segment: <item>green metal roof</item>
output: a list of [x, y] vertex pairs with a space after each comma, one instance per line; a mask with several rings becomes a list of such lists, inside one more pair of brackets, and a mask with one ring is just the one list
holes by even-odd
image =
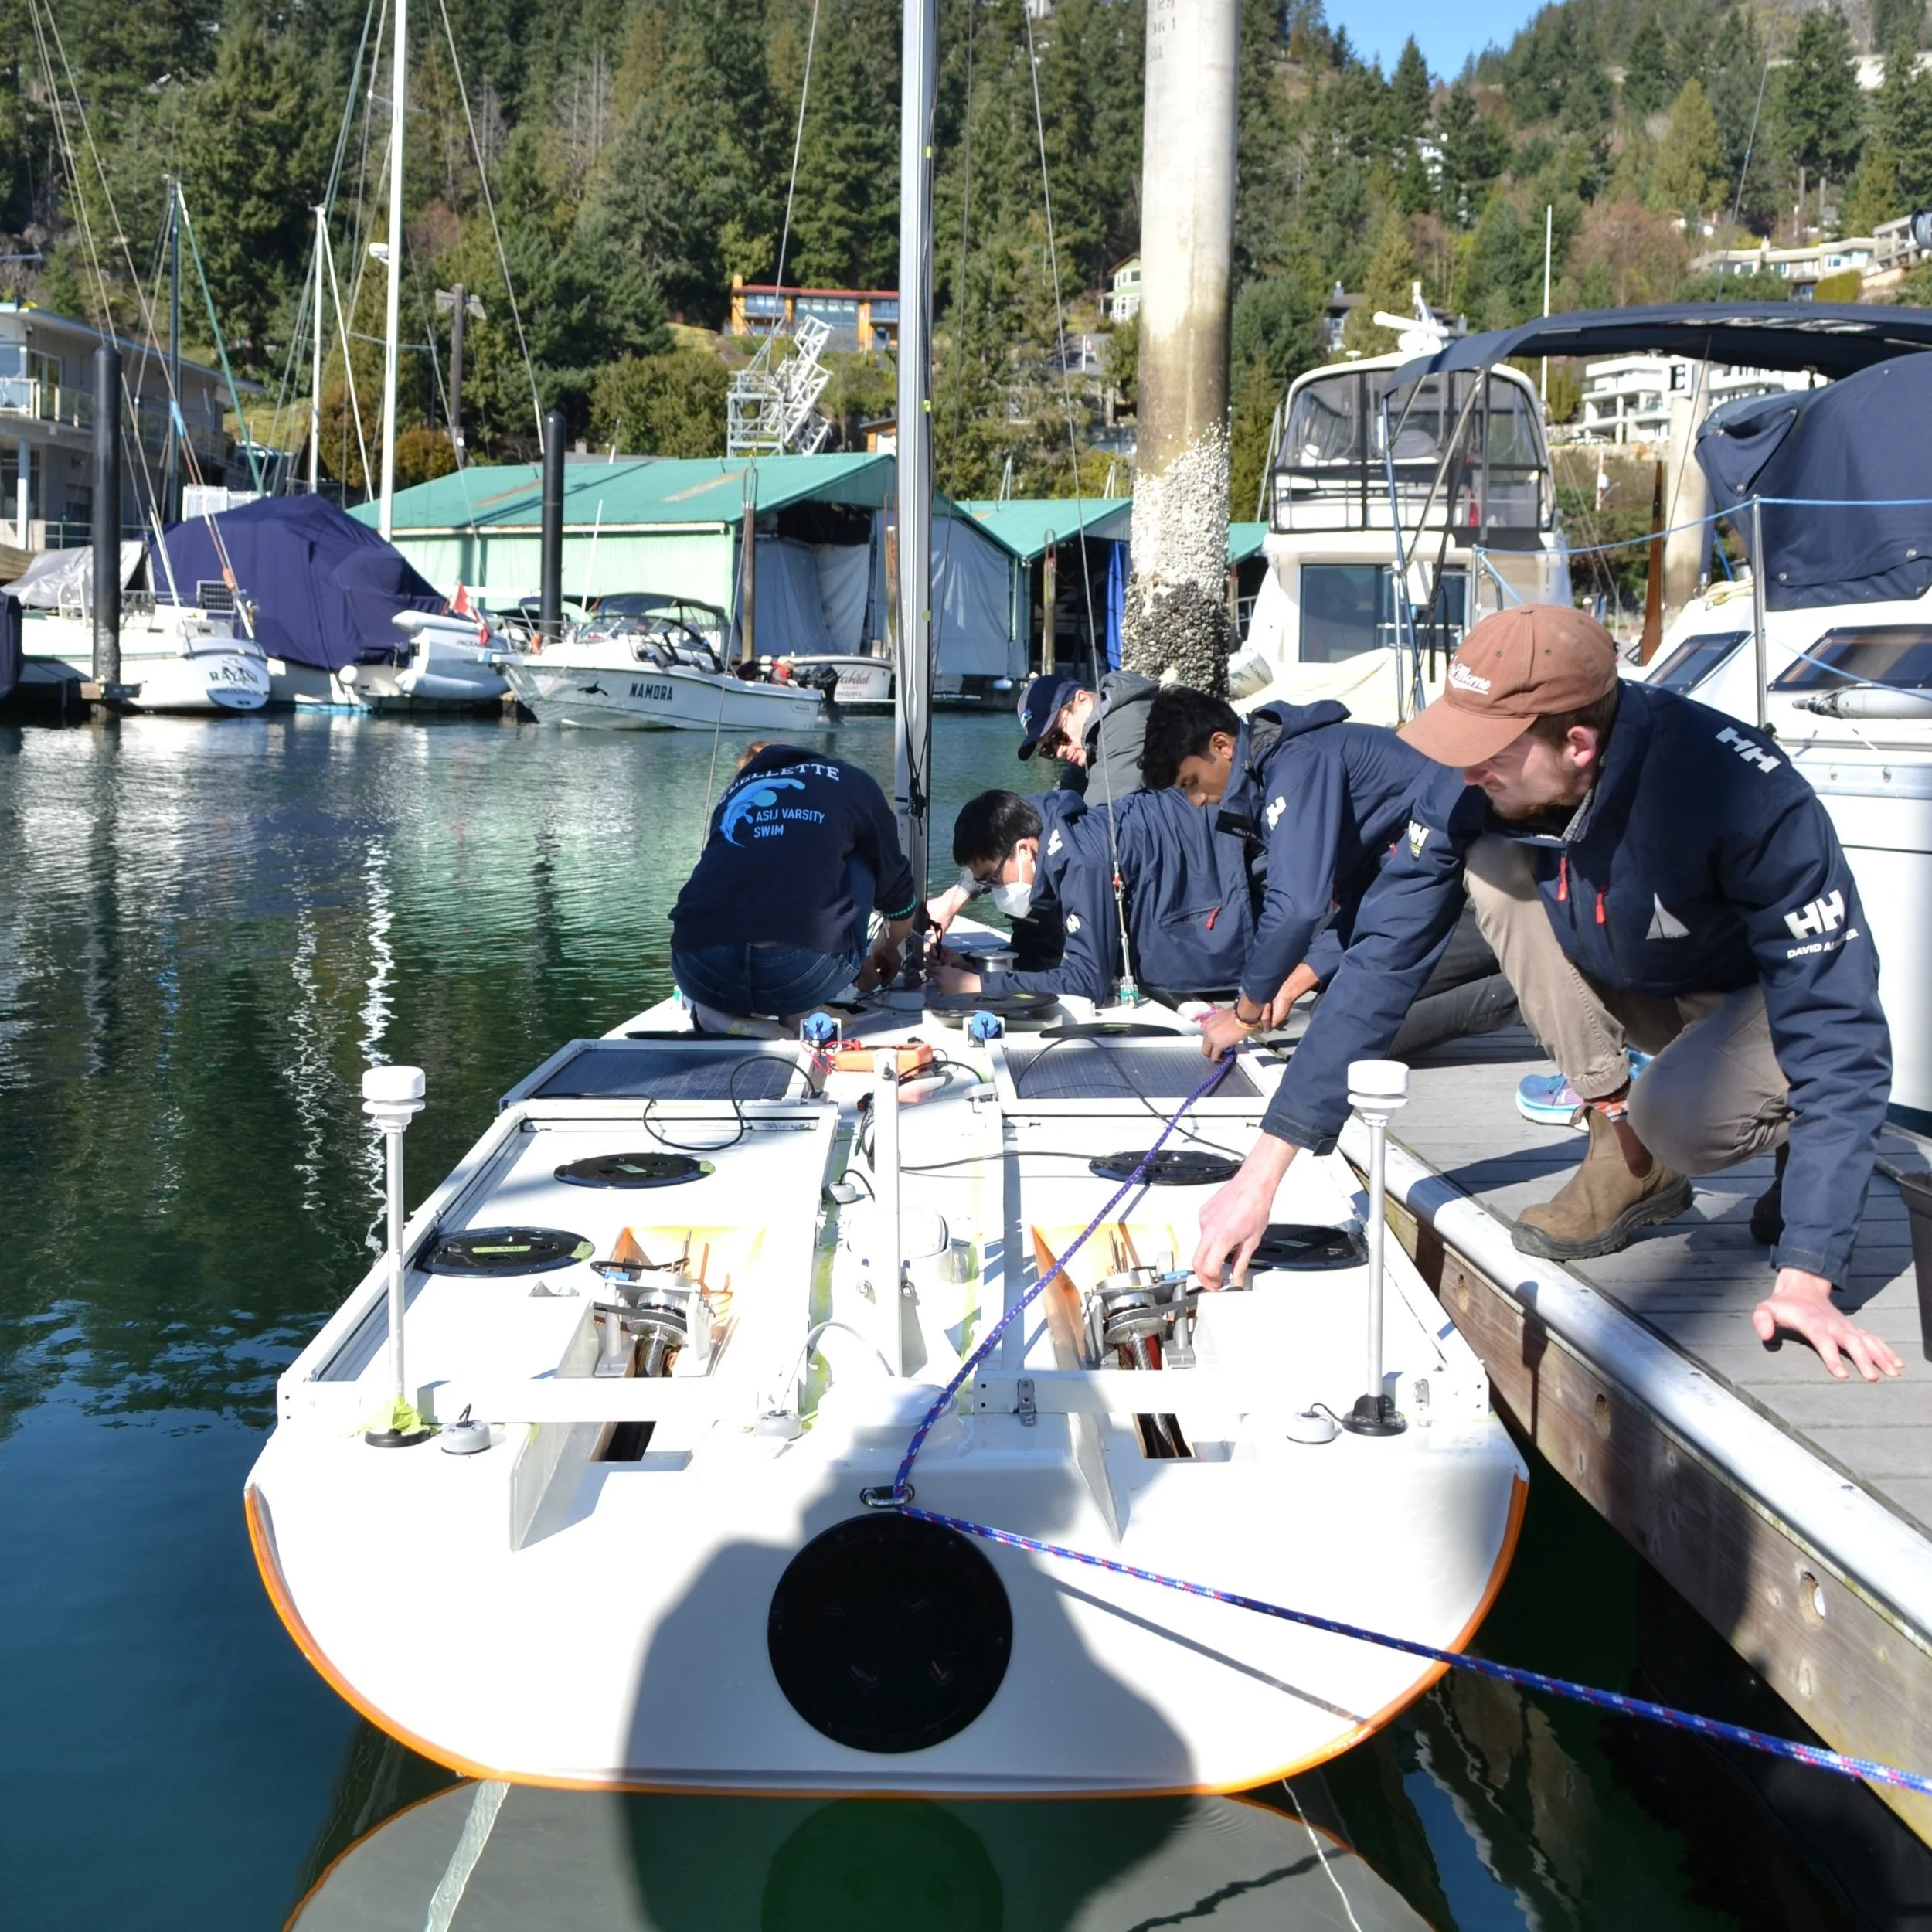
[[1029, 563], [1040, 556], [1050, 543], [1070, 540], [1080, 533], [1100, 540], [1125, 540], [1128, 535], [1132, 499], [1123, 498], [1097, 498], [1088, 499], [1042, 499], [963, 500], [961, 505], [981, 528], [1016, 556]]
[[1260, 553], [1270, 526], [1264, 522], [1230, 522], [1229, 529], [1229, 560], [1232, 565], [1247, 560]]
[[[757, 509], [764, 513], [809, 499], [874, 509], [889, 502], [894, 487], [894, 461], [889, 454], [864, 453], [740, 459], [577, 461], [565, 464], [564, 520], [566, 526], [630, 529], [736, 524], [742, 515], [745, 471], [754, 471]], [[540, 528], [541, 471], [539, 465], [474, 466], [396, 494], [393, 527], [397, 532], [535, 529]], [[372, 526], [377, 522], [377, 506], [371, 503], [356, 506], [349, 513]]]

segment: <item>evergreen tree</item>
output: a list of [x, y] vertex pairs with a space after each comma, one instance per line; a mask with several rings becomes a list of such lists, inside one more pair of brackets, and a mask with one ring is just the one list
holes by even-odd
[[1391, 143], [1413, 145], [1420, 141], [1427, 128], [1430, 97], [1430, 83], [1427, 63], [1413, 35], [1406, 40], [1389, 86], [1387, 124]]
[[1460, 82], [1444, 102], [1439, 126], [1441, 179], [1440, 202], [1445, 216], [1455, 225], [1466, 228], [1474, 223], [1490, 185], [1501, 176], [1509, 162], [1509, 139], [1495, 119], [1481, 111], [1471, 88]]
[[1655, 12], [1645, 12], [1631, 39], [1625, 53], [1622, 98], [1627, 111], [1639, 124], [1668, 106], [1677, 93], [1670, 45], [1660, 16]]
[[1871, 12], [1871, 39], [1873, 49], [1888, 54], [1902, 46], [1914, 50], [1923, 45], [1926, 6], [1924, 0], [1872, 0]]
[[897, 128], [855, 46], [852, 6], [828, 0], [821, 10], [811, 92], [803, 125], [787, 279], [793, 285], [864, 287], [897, 284]]
[[1687, 80], [1672, 107], [1669, 126], [1659, 147], [1652, 183], [1653, 202], [1657, 207], [1695, 219], [1713, 206], [1723, 191], [1723, 156], [1715, 118], [1701, 83], [1695, 78]]
[[1788, 63], [1779, 77], [1778, 116], [1784, 143], [1792, 162], [1806, 168], [1815, 182], [1821, 173], [1842, 178], [1856, 160], [1861, 144], [1863, 107], [1856, 79], [1855, 56], [1850, 29], [1836, 6], [1805, 14], [1793, 44]]
[[1413, 311], [1413, 284], [1417, 277], [1417, 266], [1407, 223], [1393, 207], [1384, 217], [1369, 266], [1360, 304], [1349, 313], [1344, 326], [1343, 347], [1366, 354], [1386, 354], [1396, 347], [1396, 335], [1372, 319], [1377, 311], [1406, 316]]

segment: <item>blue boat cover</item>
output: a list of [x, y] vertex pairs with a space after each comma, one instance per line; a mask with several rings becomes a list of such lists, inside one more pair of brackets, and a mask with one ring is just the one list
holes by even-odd
[[0, 594], [0, 701], [9, 696], [19, 683], [22, 668], [22, 619], [21, 603], [11, 595]]
[[[1932, 356], [1910, 353], [1876, 365], [1822, 389], [1747, 399], [1713, 411], [1699, 431], [1696, 452], [1719, 509], [1730, 510], [1757, 496], [1768, 498], [1760, 512], [1769, 566], [1764, 577], [1767, 607], [1783, 611], [1838, 603], [1918, 597], [1932, 583], [1932, 464], [1927, 458], [1927, 425], [1932, 421]], [[1751, 522], [1742, 515], [1734, 523], [1748, 549]]]
[[[448, 603], [386, 540], [322, 498], [304, 495], [264, 498], [214, 516], [238, 589], [254, 605], [257, 638], [267, 655], [332, 672], [355, 662], [392, 660], [407, 644], [392, 620], [403, 610], [444, 612]], [[162, 534], [173, 581], [184, 601], [192, 600], [197, 582], [223, 580], [222, 558], [206, 519], [169, 526]], [[150, 580], [161, 596], [168, 594], [169, 573], [156, 556]]]

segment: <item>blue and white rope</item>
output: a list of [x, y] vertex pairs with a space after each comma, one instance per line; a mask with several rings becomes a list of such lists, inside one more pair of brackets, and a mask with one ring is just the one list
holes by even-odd
[[1932, 1796], [1932, 1777], [1642, 1699], [1381, 1632], [914, 1505], [907, 1484], [914, 1462], [932, 1427], [1013, 1321], [1057, 1277], [1129, 1192], [1138, 1185], [1188, 1110], [1223, 1077], [1233, 1060], [1226, 1053], [1180, 1104], [1134, 1169], [1049, 1268], [995, 1325], [920, 1419], [898, 1468], [889, 1493], [867, 1498], [912, 1519], [1008, 1547], [1081, 1565], [1409, 1655], [1563, 1699], [1770, 1755], [1835, 1774]]
[[1881, 1764], [1539, 1672], [1447, 1650], [1228, 1591], [929, 1510], [902, 1504], [900, 1513], [974, 1537], [1094, 1568], [1301, 1625], [1317, 1631], [1393, 1650], [1567, 1700], [1750, 1749], [1835, 1774], [1932, 1795], [1932, 1778]]
[[866, 1499], [879, 1506], [903, 1506], [910, 1499], [908, 1481], [918, 1454], [939, 1417], [950, 1409], [958, 1393], [1017, 1318], [1065, 1269], [1067, 1264], [1125, 1196], [1138, 1185], [1187, 1111], [1224, 1077], [1233, 1061], [1232, 1051], [1223, 1054], [1205, 1077], [1182, 1102], [1132, 1172], [1052, 1265], [992, 1328], [926, 1411], [916, 1428], [896, 1473], [889, 1494], [869, 1495]]

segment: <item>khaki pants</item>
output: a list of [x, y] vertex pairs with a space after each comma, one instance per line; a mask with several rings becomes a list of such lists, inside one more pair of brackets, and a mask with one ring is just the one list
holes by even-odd
[[1577, 1094], [1587, 1100], [1614, 1094], [1628, 1077], [1625, 1045], [1657, 1056], [1631, 1089], [1628, 1117], [1639, 1138], [1666, 1166], [1689, 1175], [1717, 1172], [1783, 1144], [1791, 1121], [1787, 1083], [1777, 1061], [1760, 988], [1664, 997], [1604, 987], [1582, 974], [1561, 950], [1536, 883], [1529, 847], [1493, 835], [1475, 841], [1468, 855], [1466, 883], [1478, 924], [1515, 992], [1523, 1018]]

